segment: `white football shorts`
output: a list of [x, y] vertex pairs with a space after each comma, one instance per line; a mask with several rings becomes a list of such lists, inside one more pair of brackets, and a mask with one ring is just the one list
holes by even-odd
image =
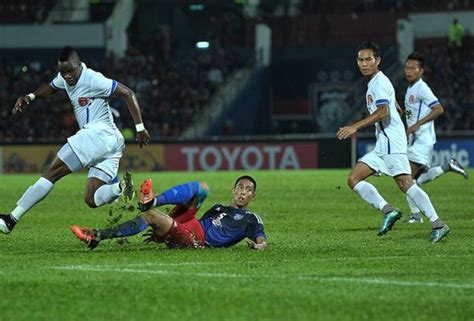
[[382, 156], [377, 155], [375, 151], [373, 151], [368, 153], [358, 160], [358, 161], [366, 164], [378, 174], [384, 174], [393, 177], [400, 175], [406, 174], [411, 175], [411, 170], [408, 159], [406, 154], [399, 153], [389, 154]]
[[419, 164], [423, 165], [428, 168], [430, 167], [431, 160], [433, 152], [433, 149], [434, 145], [430, 144], [426, 144], [416, 140], [413, 144], [408, 146], [408, 152], [407, 154], [409, 161]]
[[68, 143], [80, 161], [83, 167], [89, 167], [89, 177], [96, 177], [108, 183], [114, 179], [117, 175], [120, 161], [124, 147], [124, 139], [118, 128], [102, 127], [92, 127], [80, 129], [75, 135], [67, 139]]

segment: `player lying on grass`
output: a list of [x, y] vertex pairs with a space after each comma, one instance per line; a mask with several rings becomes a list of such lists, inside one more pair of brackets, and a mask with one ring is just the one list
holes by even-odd
[[[249, 247], [256, 250], [264, 250], [267, 246], [262, 219], [256, 214], [247, 209], [248, 204], [255, 198], [256, 182], [251, 176], [241, 176], [235, 182], [232, 192], [232, 203], [228, 206], [217, 204], [213, 205], [198, 221], [196, 214], [206, 198], [209, 190], [207, 184], [203, 182], [190, 182], [176, 186], [163, 192], [155, 197], [152, 188], [152, 180], [148, 179], [141, 185], [140, 196], [140, 208], [144, 213], [132, 220], [111, 228], [101, 229], [82, 228], [75, 225], [71, 226], [72, 231], [78, 239], [86, 243], [91, 250], [95, 248], [101, 240], [125, 237], [135, 235], [143, 231], [150, 225], [151, 229], [146, 235], [145, 242], [151, 242], [164, 243], [170, 248], [228, 247], [234, 245], [247, 237]], [[155, 207], [171, 204], [176, 204], [168, 216]]]

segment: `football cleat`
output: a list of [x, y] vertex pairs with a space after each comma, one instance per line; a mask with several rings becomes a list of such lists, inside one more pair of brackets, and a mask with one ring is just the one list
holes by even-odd
[[469, 175], [467, 171], [460, 165], [456, 159], [452, 158], [451, 158], [449, 162], [448, 161], [449, 171], [462, 175], [465, 179], [469, 179]]
[[423, 223], [423, 216], [421, 212], [416, 212], [418, 213], [412, 213], [409, 217], [406, 222], [410, 224], [417, 223]]
[[398, 209], [396, 209], [384, 215], [383, 222], [377, 234], [379, 236], [385, 235], [388, 231], [390, 231], [395, 223], [402, 217], [402, 212]]
[[91, 250], [95, 249], [98, 245], [100, 241], [100, 239], [97, 235], [97, 231], [95, 229], [83, 228], [80, 227], [76, 225], [72, 225], [70, 228], [73, 234], [81, 241], [85, 243], [90, 250]]
[[123, 180], [120, 182], [120, 186], [122, 195], [122, 198], [127, 205], [131, 203], [133, 200], [135, 196], [135, 191], [131, 173], [130, 172], [126, 172], [123, 176]]
[[152, 189], [152, 180], [151, 178], [146, 180], [141, 184], [140, 192], [139, 207], [142, 212], [144, 212], [152, 208], [154, 204], [155, 196]]
[[446, 223], [443, 227], [436, 229], [432, 229], [430, 240], [430, 241], [434, 243], [438, 242], [442, 239], [450, 234], [450, 229]]
[[9, 234], [13, 229], [17, 222], [16, 222], [14, 218], [12, 218], [10, 214], [0, 214], [0, 231], [5, 234]]

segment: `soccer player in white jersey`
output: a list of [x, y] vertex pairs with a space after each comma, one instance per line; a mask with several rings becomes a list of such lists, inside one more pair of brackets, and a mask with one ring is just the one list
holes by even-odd
[[[412, 176], [419, 185], [433, 180], [445, 173], [449, 171], [460, 174], [467, 179], [468, 175], [467, 171], [453, 158], [445, 165], [430, 168], [430, 163], [436, 138], [434, 127], [434, 120], [443, 114], [444, 110], [438, 99], [427, 84], [422, 78], [424, 70], [424, 58], [417, 53], [412, 53], [407, 57], [405, 65], [405, 75], [409, 86], [406, 92], [404, 106], [405, 104], [405, 115], [407, 124], [408, 146], [408, 158], [410, 162]], [[406, 197], [410, 208], [411, 214], [407, 221], [408, 223], [423, 222], [422, 215], [420, 211], [409, 197]]]
[[382, 173], [393, 177], [401, 191], [405, 193], [429, 218], [432, 224], [431, 242], [437, 242], [449, 234], [450, 229], [438, 216], [428, 196], [418, 185], [413, 183], [407, 153], [407, 144], [405, 128], [397, 111], [396, 106], [395, 91], [389, 79], [378, 68], [381, 61], [379, 46], [371, 41], [362, 43], [358, 50], [357, 63], [360, 71], [369, 81], [366, 96], [366, 100], [369, 116], [351, 125], [340, 128], [337, 133], [337, 137], [342, 140], [352, 136], [360, 129], [375, 124], [376, 132], [376, 142], [375, 149], [362, 157], [353, 167], [348, 179], [348, 185], [364, 200], [383, 212], [383, 222], [377, 235], [381, 236], [390, 231], [396, 221], [400, 219], [402, 215], [400, 211], [384, 199], [373, 185], [364, 180], [375, 173]]
[[19, 98], [15, 105], [15, 110], [20, 112], [36, 98], [43, 98], [51, 96], [60, 90], [65, 90], [70, 98], [80, 130], [74, 135], [68, 138], [66, 143], [58, 152], [51, 165], [35, 183], [29, 187], [20, 199], [11, 213], [0, 215], [0, 231], [6, 234], [10, 233], [22, 216], [36, 204], [46, 197], [58, 180], [67, 175], [85, 168], [89, 168], [85, 197], [85, 201], [92, 209], [112, 202], [122, 194], [130, 200], [134, 192], [130, 176], [125, 174], [124, 180], [120, 183], [115, 180], [124, 147], [124, 139], [114, 123], [107, 100], [111, 96], [120, 97], [124, 99], [135, 123], [137, 132], [137, 141], [143, 146], [149, 143], [150, 137], [143, 124], [140, 109], [133, 91], [122, 84], [106, 77], [100, 73], [88, 68], [80, 59], [76, 51], [70, 47], [64, 47], [60, 53], [58, 61], [59, 73], [49, 84], [42, 85], [34, 92]]

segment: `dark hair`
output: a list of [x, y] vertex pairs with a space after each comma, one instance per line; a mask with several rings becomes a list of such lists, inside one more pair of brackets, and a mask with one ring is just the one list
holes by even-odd
[[413, 60], [417, 61], [419, 66], [422, 68], [424, 68], [424, 57], [418, 53], [417, 52], [413, 52], [408, 56], [406, 60]]
[[244, 175], [239, 177], [238, 177], [234, 184], [234, 187], [236, 187], [239, 181], [243, 179], [246, 179], [252, 182], [254, 186], [254, 191], [256, 191], [257, 185], [256, 181], [255, 180], [255, 179], [248, 175]]
[[358, 51], [360, 51], [366, 49], [371, 49], [373, 52], [375, 58], [381, 57], [380, 56], [380, 48], [378, 44], [376, 42], [372, 41], [365, 41], [359, 45]]
[[68, 61], [70, 57], [73, 57], [78, 59], [79, 61], [79, 57], [77, 53], [73, 48], [69, 46], [64, 46], [60, 52], [58, 59], [59, 61], [64, 62]]

